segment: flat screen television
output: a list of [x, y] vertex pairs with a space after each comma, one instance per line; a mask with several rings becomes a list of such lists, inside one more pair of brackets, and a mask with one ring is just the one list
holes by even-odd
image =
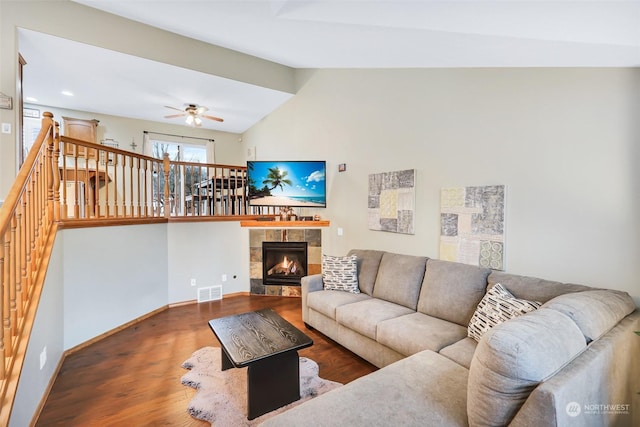
[[248, 191], [249, 202], [251, 206], [276, 206], [326, 208], [326, 161], [247, 161], [247, 169]]

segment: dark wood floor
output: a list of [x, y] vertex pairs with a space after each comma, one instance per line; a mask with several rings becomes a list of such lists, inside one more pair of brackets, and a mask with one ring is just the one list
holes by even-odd
[[315, 341], [313, 346], [300, 351], [300, 355], [311, 358], [319, 364], [321, 377], [342, 383], [346, 383], [374, 371], [375, 367], [317, 332], [305, 329], [301, 321], [300, 298], [256, 296], [234, 296], [215, 302], [187, 305], [168, 309], [68, 356], [64, 362], [36, 425], [47, 426], [208, 426], [208, 423], [193, 419], [186, 411], [188, 403], [196, 391], [180, 384], [180, 379], [185, 372], [181, 365], [195, 350], [205, 346], [219, 346], [207, 323], [209, 319], [264, 308], [271, 308], [310, 336]]

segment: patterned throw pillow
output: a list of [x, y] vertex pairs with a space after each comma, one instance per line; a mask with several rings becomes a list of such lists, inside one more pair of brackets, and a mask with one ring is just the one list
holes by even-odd
[[323, 286], [325, 290], [337, 290], [346, 291], [354, 293], [361, 293], [358, 286], [357, 267], [357, 256], [355, 255], [342, 257], [326, 255], [322, 254], [322, 270]]
[[479, 342], [483, 334], [493, 327], [505, 321], [540, 308], [542, 304], [538, 302], [525, 300], [516, 298], [502, 285], [498, 283], [485, 294], [472, 317], [468, 326], [468, 336]]

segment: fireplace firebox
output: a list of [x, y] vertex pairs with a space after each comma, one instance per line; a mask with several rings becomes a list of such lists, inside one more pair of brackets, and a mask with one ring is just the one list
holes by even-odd
[[307, 242], [266, 242], [262, 242], [263, 285], [278, 285], [299, 286], [301, 278], [307, 274]]

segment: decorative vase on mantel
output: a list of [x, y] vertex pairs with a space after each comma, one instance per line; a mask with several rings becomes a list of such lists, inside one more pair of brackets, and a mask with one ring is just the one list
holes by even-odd
[[297, 215], [296, 215], [291, 207], [282, 207], [279, 214], [280, 216], [280, 220], [283, 221], [293, 221], [297, 219]]

